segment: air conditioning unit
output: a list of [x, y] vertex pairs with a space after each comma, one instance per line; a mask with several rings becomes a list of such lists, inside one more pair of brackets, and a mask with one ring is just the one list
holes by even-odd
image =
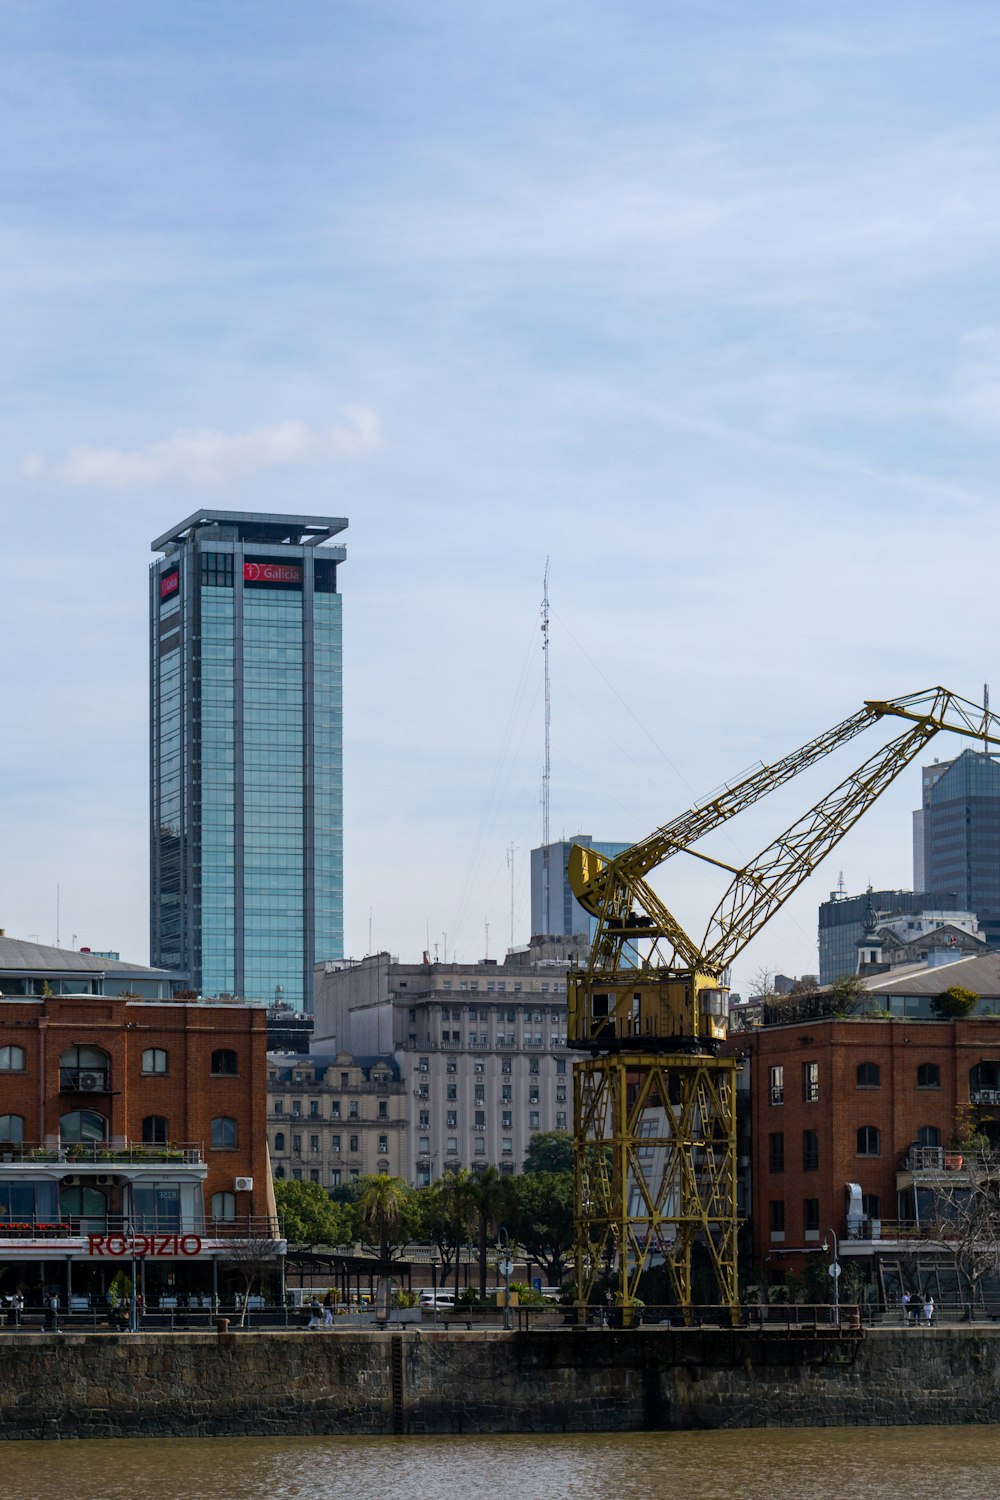
[[95, 1179], [97, 1185], [102, 1186], [112, 1186], [117, 1184], [118, 1179], [116, 1175], [112, 1174], [98, 1174]]
[[79, 1186], [81, 1181], [79, 1175], [72, 1174], [64, 1176], [60, 1180], [60, 1185], [64, 1187], [70, 1187]]
[[78, 1074], [77, 1085], [77, 1090], [83, 1092], [102, 1093], [106, 1092], [106, 1082], [103, 1074], [98, 1072], [82, 1072]]
[[240, 1192], [249, 1192], [253, 1190], [254, 1180], [252, 1177], [237, 1177], [235, 1180], [235, 1191]]

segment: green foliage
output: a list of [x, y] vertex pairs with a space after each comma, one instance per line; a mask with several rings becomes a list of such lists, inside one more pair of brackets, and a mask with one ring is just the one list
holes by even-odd
[[573, 1135], [564, 1129], [549, 1132], [537, 1133], [531, 1136], [523, 1167], [524, 1174], [573, 1172]]
[[835, 1015], [848, 1016], [858, 1014], [869, 999], [869, 991], [859, 975], [850, 974], [839, 977], [830, 987], [830, 997]]
[[377, 1248], [380, 1259], [388, 1260], [394, 1250], [407, 1242], [417, 1221], [417, 1215], [412, 1192], [401, 1178], [377, 1173], [358, 1180], [360, 1189], [357, 1200], [358, 1222], [365, 1243]]
[[402, 1309], [409, 1309], [419, 1306], [420, 1296], [419, 1292], [411, 1291], [401, 1287], [393, 1289], [392, 1302], [394, 1307]]
[[521, 1281], [511, 1281], [508, 1288], [512, 1294], [517, 1294], [520, 1306], [545, 1306], [545, 1298], [531, 1286]]
[[933, 999], [932, 1006], [936, 1014], [942, 1018], [963, 1018], [971, 1015], [978, 1005], [981, 998], [979, 994], [960, 986], [951, 986]]
[[561, 1285], [574, 1241], [573, 1177], [571, 1172], [536, 1171], [514, 1179], [516, 1204], [509, 1226], [511, 1238], [521, 1245], [528, 1257], [542, 1265], [550, 1284]]
[[277, 1180], [274, 1184], [276, 1205], [279, 1218], [283, 1224], [285, 1236], [293, 1246], [306, 1247], [320, 1244], [334, 1245], [352, 1241], [354, 1233], [353, 1213], [345, 1207], [334, 1204], [319, 1183], [289, 1180]]

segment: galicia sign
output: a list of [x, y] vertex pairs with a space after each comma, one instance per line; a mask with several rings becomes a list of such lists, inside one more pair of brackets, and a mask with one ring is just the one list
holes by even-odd
[[120, 1234], [96, 1235], [90, 1234], [88, 1238], [87, 1253], [99, 1257], [122, 1257], [141, 1256], [150, 1257], [197, 1256], [202, 1252], [203, 1242], [200, 1236], [193, 1234], [167, 1234], [127, 1235]]
[[244, 581], [252, 583], [302, 583], [302, 567], [274, 563], [258, 562], [245, 562], [243, 572]]
[[179, 586], [179, 572], [176, 570], [161, 577], [160, 584], [160, 595], [161, 599], [169, 595], [178, 590]]

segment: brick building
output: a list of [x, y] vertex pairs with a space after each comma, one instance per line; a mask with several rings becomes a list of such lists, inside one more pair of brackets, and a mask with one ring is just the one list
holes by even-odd
[[264, 1007], [175, 999], [171, 1001], [84, 995], [0, 999], [0, 1293], [54, 1289], [76, 1298], [103, 1296], [111, 1276], [136, 1254], [143, 1260], [148, 1299], [217, 1291], [227, 1248], [235, 1238], [277, 1235], [267, 1149], [266, 1116], [266, 1024]]
[[[830, 996], [823, 993], [764, 1009], [763, 1023], [731, 1036], [728, 1045], [745, 1059], [740, 1100], [741, 1160], [750, 1165], [749, 1203], [753, 1259], [769, 1284], [804, 1269], [833, 1231], [840, 1242], [842, 1266], [860, 1262], [867, 1281], [890, 1295], [915, 1274], [915, 1257], [923, 1261], [922, 1286], [933, 1273], [944, 1296], [950, 1293], [942, 1257], [932, 1249], [936, 1187], [961, 1181], [962, 1161], [954, 1149], [955, 1138], [972, 1127], [1000, 1145], [1000, 961], [993, 953], [937, 968], [871, 976], [865, 981], [871, 997], [862, 1014], [836, 1016]], [[980, 995], [975, 1013], [964, 1019], [939, 1020], [934, 1001], [946, 988], [958, 985]]]

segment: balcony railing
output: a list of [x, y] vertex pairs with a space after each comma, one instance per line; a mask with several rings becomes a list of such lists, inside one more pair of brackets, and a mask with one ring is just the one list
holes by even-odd
[[18, 1216], [0, 1217], [0, 1240], [85, 1238], [92, 1235], [121, 1236], [130, 1242], [135, 1236], [166, 1235], [175, 1236], [196, 1235], [202, 1238], [232, 1240], [267, 1240], [283, 1238], [283, 1232], [279, 1219], [268, 1215], [247, 1215], [231, 1218], [198, 1215], [186, 1217], [136, 1214], [132, 1215], [60, 1215], [56, 1217]]
[[204, 1160], [202, 1143], [173, 1142], [160, 1145], [126, 1141], [68, 1143], [64, 1145], [0, 1141], [0, 1165], [10, 1163], [65, 1163], [69, 1169], [92, 1166], [105, 1170], [117, 1163], [198, 1165]]

